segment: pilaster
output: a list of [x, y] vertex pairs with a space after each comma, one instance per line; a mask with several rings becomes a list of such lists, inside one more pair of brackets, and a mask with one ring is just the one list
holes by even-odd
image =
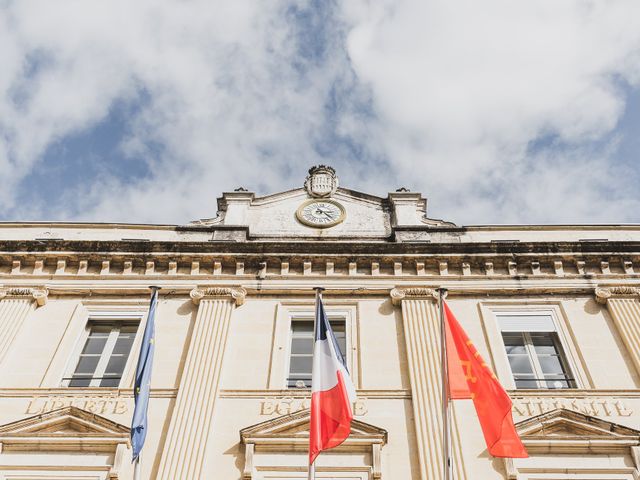
[[21, 327], [29, 312], [35, 307], [45, 305], [49, 290], [45, 288], [18, 288], [6, 287], [0, 289], [0, 363], [2, 361], [11, 344]]
[[606, 305], [634, 364], [638, 373], [640, 373], [640, 288], [620, 286], [619, 287], [595, 288], [595, 298], [598, 303]]
[[[442, 434], [443, 428], [441, 388], [440, 329], [439, 311], [437, 306], [438, 294], [435, 289], [419, 287], [417, 288], [394, 288], [390, 293], [393, 304], [401, 306], [412, 395], [412, 400], [421, 476], [421, 480], [437, 480], [443, 478], [442, 466], [443, 452]], [[452, 460], [455, 477], [462, 480], [466, 479], [466, 474], [462, 465], [460, 445], [452, 445]]]
[[235, 307], [243, 304], [246, 292], [243, 288], [194, 288], [190, 295], [194, 303], [199, 306], [184, 368], [160, 464], [157, 478], [169, 480], [202, 478], [202, 468], [218, 393], [224, 353], [232, 311]]

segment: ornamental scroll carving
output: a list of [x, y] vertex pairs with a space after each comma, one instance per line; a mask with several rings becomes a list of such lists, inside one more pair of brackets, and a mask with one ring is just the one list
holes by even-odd
[[624, 286], [618, 286], [614, 287], [609, 287], [605, 288], [601, 287], [597, 287], [595, 290], [595, 299], [597, 303], [605, 305], [610, 298], [616, 296], [636, 296], [640, 297], [640, 288], [636, 287]]
[[196, 287], [190, 292], [190, 296], [194, 304], [198, 305], [202, 299], [231, 299], [237, 306], [241, 306], [244, 302], [247, 293], [245, 289], [241, 287]]
[[437, 300], [439, 297], [437, 290], [431, 288], [421, 287], [412, 287], [408, 288], [393, 288], [390, 293], [392, 304], [397, 306], [401, 304], [402, 300], [417, 299], [422, 299]]
[[46, 304], [47, 298], [49, 293], [47, 287], [24, 288], [26, 287], [7, 287], [3, 288], [0, 288], [0, 300], [7, 299], [32, 299], [36, 301], [37, 306], [42, 306]]

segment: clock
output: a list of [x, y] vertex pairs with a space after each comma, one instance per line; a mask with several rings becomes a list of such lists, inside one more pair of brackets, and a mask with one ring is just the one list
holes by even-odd
[[346, 213], [344, 207], [336, 201], [330, 200], [319, 200], [313, 199], [305, 202], [300, 206], [296, 212], [297, 219], [302, 223], [309, 226], [320, 228], [326, 228], [336, 225], [344, 220]]

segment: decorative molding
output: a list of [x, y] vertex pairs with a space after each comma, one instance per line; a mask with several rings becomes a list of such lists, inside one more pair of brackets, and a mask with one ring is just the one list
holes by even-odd
[[200, 301], [204, 299], [222, 299], [227, 298], [233, 300], [236, 306], [242, 306], [245, 300], [247, 292], [243, 287], [197, 287], [190, 291], [190, 297], [195, 305], [199, 305]]
[[9, 299], [32, 299], [36, 301], [37, 306], [42, 306], [46, 304], [47, 299], [49, 292], [46, 287], [36, 287], [32, 288], [28, 287], [5, 287], [0, 289], [0, 300]]
[[[265, 465], [260, 465], [260, 456], [265, 455], [307, 451], [308, 447], [310, 410], [304, 410], [291, 414], [280, 416], [252, 426], [244, 428], [240, 432], [241, 443], [245, 445], [245, 462], [242, 472], [242, 480], [248, 480], [255, 479], [256, 470]], [[388, 433], [384, 429], [353, 419], [351, 426], [351, 435], [335, 450], [345, 452], [357, 452], [368, 451], [371, 455], [371, 465], [368, 466], [371, 470], [373, 480], [380, 480], [382, 476], [382, 460], [381, 449], [387, 442]], [[344, 466], [348, 471], [353, 467]]]
[[595, 292], [595, 300], [599, 303], [605, 305], [610, 298], [618, 296], [622, 297], [623, 296], [629, 297], [630, 296], [635, 296], [640, 297], [640, 288], [636, 287], [626, 286], [614, 286], [612, 287], [596, 287]]
[[425, 287], [410, 287], [406, 288], [393, 288], [390, 293], [391, 298], [393, 305], [397, 306], [401, 305], [402, 300], [416, 300], [421, 299], [434, 300], [438, 300], [439, 296], [438, 292], [434, 289]]
[[[187, 279], [217, 276], [228, 278], [254, 278], [262, 273], [265, 278], [295, 277], [309, 275], [320, 277], [371, 277], [432, 278], [436, 283], [445, 278], [485, 279], [531, 278], [540, 279], [561, 279], [582, 278], [588, 274], [600, 282], [619, 279], [640, 278], [640, 262], [635, 257], [631, 260], [623, 253], [616, 255], [539, 253], [535, 255], [515, 252], [508, 255], [494, 252], [478, 252], [471, 258], [463, 253], [453, 252], [429, 255], [413, 252], [366, 253], [360, 254], [350, 251], [348, 255], [344, 254], [344, 246], [334, 252], [328, 253], [310, 251], [296, 258], [284, 252], [264, 253], [260, 251], [218, 253], [198, 252], [181, 255], [155, 251], [147, 256], [116, 251], [86, 258], [82, 253], [66, 255], [64, 259], [54, 254], [35, 258], [30, 254], [17, 252], [0, 257], [0, 278], [13, 279], [33, 278], [37, 282], [64, 279], [84, 278], [111, 279], [178, 278]], [[303, 262], [312, 262], [314, 268], [310, 275]], [[609, 265], [604, 270], [603, 263]]]
[[631, 446], [636, 446], [640, 444], [640, 431], [608, 421], [603, 419], [567, 409], [560, 408], [550, 412], [523, 420], [515, 424], [516, 429], [527, 449], [531, 453], [537, 452], [558, 454], [565, 453], [581, 453], [585, 454], [602, 453], [625, 450]]
[[[616, 473], [629, 473], [623, 478], [638, 478], [638, 446], [640, 442], [640, 431], [593, 416], [561, 408], [526, 419], [515, 424], [516, 429], [530, 456], [529, 458], [519, 459], [504, 458], [507, 480], [515, 480], [526, 474], [544, 474], [545, 478], [553, 472], [565, 474], [581, 478], [593, 473], [595, 478], [608, 477]], [[630, 456], [634, 465], [621, 470], [611, 458], [617, 456]], [[550, 466], [546, 457], [566, 456], [561, 468]], [[591, 463], [590, 460], [598, 456], [606, 458], [610, 466], [608, 468], [599, 463]]]
[[[23, 419], [0, 426], [0, 445], [17, 451], [24, 450], [41, 452], [45, 455], [54, 452], [82, 451], [88, 454], [100, 452], [113, 452], [112, 460], [106, 466], [109, 480], [117, 480], [120, 476], [120, 471], [123, 464], [127, 449], [130, 445], [130, 428], [103, 417], [72, 406], [68, 406], [57, 410]], [[33, 468], [32, 464], [27, 465], [19, 463], [9, 465], [12, 470], [28, 468]], [[4, 467], [8, 466], [3, 462]]]

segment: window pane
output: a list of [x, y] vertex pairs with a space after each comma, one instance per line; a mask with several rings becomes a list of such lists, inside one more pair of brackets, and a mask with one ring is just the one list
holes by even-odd
[[99, 356], [81, 356], [75, 371], [75, 374], [91, 375], [94, 373], [100, 358]]
[[101, 388], [102, 387], [118, 387], [121, 379], [120, 377], [115, 377], [113, 378], [103, 378], [100, 383]]
[[519, 334], [503, 334], [503, 338], [507, 354], [526, 354], [526, 351], [524, 343], [524, 339], [522, 334], [518, 333]]
[[540, 363], [542, 370], [545, 374], [564, 374], [564, 370], [561, 363], [559, 356], [539, 356], [538, 359]]
[[330, 324], [335, 336], [337, 337], [341, 335], [344, 336], [345, 330], [345, 326], [344, 322], [342, 322], [330, 321]]
[[515, 356], [508, 356], [509, 361], [512, 371], [514, 375], [518, 374], [527, 373], [533, 374], [533, 370], [531, 362], [528, 356], [522, 355]]
[[312, 334], [313, 330], [313, 322], [312, 320], [310, 321], [293, 321], [292, 324], [292, 330], [294, 333], [307, 333]]
[[340, 349], [340, 350], [343, 355], [343, 358], [346, 353], [346, 339], [344, 335], [344, 334], [340, 335], [336, 335], [336, 340]]
[[134, 334], [120, 334], [120, 335], [114, 347], [113, 354], [121, 354], [128, 355], [131, 349], [134, 339]]
[[538, 388], [538, 384], [536, 380], [532, 379], [522, 378], [515, 378], [515, 382], [517, 390], [518, 389], [534, 389]]
[[311, 374], [312, 368], [312, 356], [292, 356], [290, 365], [290, 373], [306, 373]]
[[78, 379], [75, 378], [70, 381], [69, 386], [70, 387], [88, 387], [90, 383], [91, 379], [90, 378], [86, 378]]
[[107, 334], [101, 334], [97, 335], [91, 335], [87, 340], [84, 347], [82, 354], [101, 354], [103, 350], [107, 340], [108, 336]]
[[554, 340], [555, 333], [534, 333], [530, 336], [536, 352], [538, 355], [552, 354], [551, 355], [559, 353]]
[[573, 382], [571, 381], [561, 379], [557, 379], [555, 380], [547, 380], [546, 383], [548, 388], [551, 389], [558, 389], [573, 388], [574, 386]]
[[113, 355], [109, 360], [105, 372], [104, 376], [114, 375], [121, 376], [124, 369], [126, 363], [127, 357], [120, 355]]
[[312, 354], [313, 343], [311, 338], [305, 339], [297, 338], [293, 338], [292, 341], [291, 354]]

